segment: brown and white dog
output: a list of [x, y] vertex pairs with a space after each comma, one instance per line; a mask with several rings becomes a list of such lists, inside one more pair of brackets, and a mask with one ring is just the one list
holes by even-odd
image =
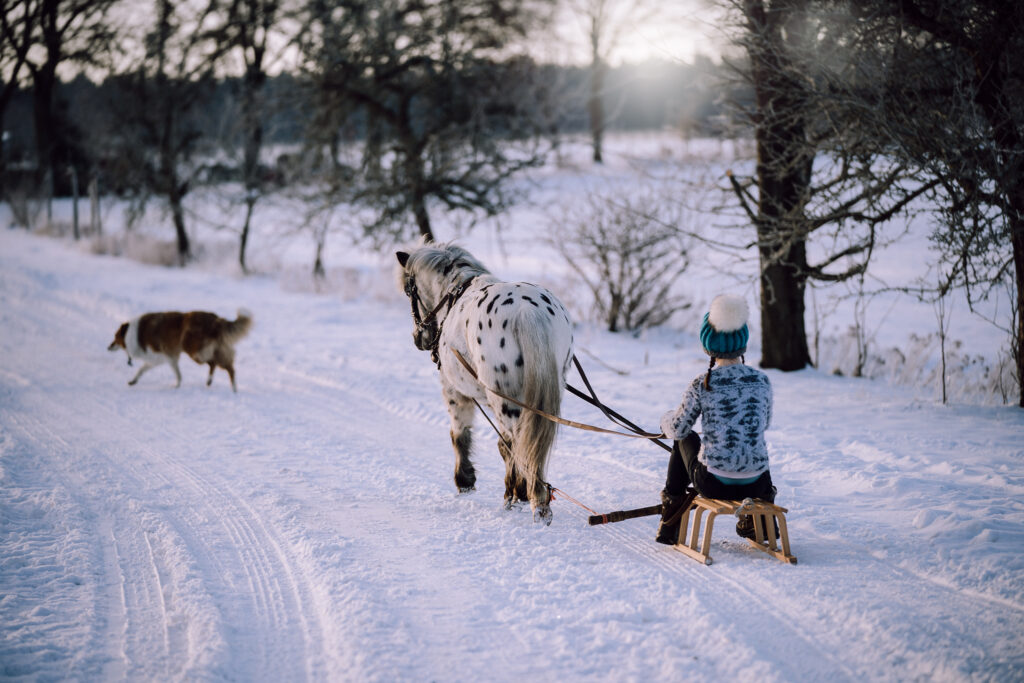
[[247, 334], [252, 324], [252, 313], [241, 307], [234, 322], [225, 319], [206, 311], [148, 313], [121, 324], [107, 350], [124, 349], [128, 356], [128, 365], [135, 358], [142, 360], [143, 365], [128, 384], [133, 386], [147, 370], [165, 362], [169, 362], [177, 378], [176, 388], [181, 385], [181, 375], [178, 365], [178, 357], [183, 351], [198, 364], [208, 364], [210, 369], [206, 385], [211, 385], [215, 368], [219, 366], [226, 370], [230, 377], [232, 389], [237, 392], [233, 363], [235, 352], [233, 345]]

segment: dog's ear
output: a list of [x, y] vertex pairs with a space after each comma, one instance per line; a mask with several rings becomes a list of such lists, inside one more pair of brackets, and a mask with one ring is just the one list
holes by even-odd
[[397, 251], [396, 254], [397, 259], [401, 267], [405, 267], [410, 257], [409, 253], [402, 251]]
[[108, 348], [108, 350], [113, 350], [119, 346], [125, 347], [126, 343], [125, 341], [129, 323], [125, 321], [119, 328], [115, 334], [114, 340]]

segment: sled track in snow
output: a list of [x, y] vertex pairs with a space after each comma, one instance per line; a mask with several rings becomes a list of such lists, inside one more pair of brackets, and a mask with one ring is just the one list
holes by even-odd
[[[229, 565], [244, 568], [247, 586], [251, 587], [255, 616], [262, 626], [257, 630], [265, 639], [260, 648], [261, 665], [253, 672], [259, 675], [277, 670], [283, 662], [299, 660], [311, 667], [323, 651], [323, 637], [318, 618], [311, 608], [314, 604], [308, 581], [284, 548], [282, 541], [276, 537], [253, 507], [223, 482], [215, 482], [200, 475], [191, 467], [164, 455], [163, 461], [176, 470], [176, 484], [186, 483], [203, 500], [217, 502], [209, 507], [215, 514], [215, 521], [226, 529], [237, 557]], [[162, 427], [158, 433], [181, 443], [188, 443], [189, 436]], [[154, 460], [162, 457], [137, 440], [136, 445]], [[304, 672], [307, 679], [315, 679], [314, 671], [308, 669]], [[294, 649], [303, 653], [299, 659], [294, 656]], [[294, 619], [299, 620], [297, 636]], [[290, 642], [283, 649], [281, 644]]]
[[[1012, 608], [1010, 631], [1024, 626], [1024, 609], [987, 596], [979, 606], [975, 592], [966, 593], [864, 553], [862, 547], [835, 539], [810, 538], [794, 540], [794, 552], [800, 557], [801, 545], [821, 544], [833, 549], [830, 555], [843, 555], [852, 572], [883, 577], [881, 585], [903, 584], [903, 590], [874, 599], [870, 605], [856, 606], [857, 596], [848, 596], [854, 603], [834, 607], [841, 616], [830, 614], [809, 615], [797, 609], [790, 596], [780, 592], [780, 586], [794, 585], [806, 589], [799, 576], [786, 577], [785, 572], [814, 571], [805, 563], [796, 568], [781, 564], [750, 547], [732, 535], [732, 518], [721, 517], [716, 524], [711, 553], [720, 561], [706, 567], [674, 550], [631, 532], [627, 523], [597, 526], [615, 545], [647, 566], [676, 578], [682, 587], [692, 589], [698, 598], [706, 595], [725, 614], [750, 614], [743, 624], [715, 623], [727, 631], [737, 627], [747, 634], [758, 630], [774, 633], [787, 633], [787, 658], [777, 661], [783, 680], [862, 680], [884, 680], [900, 671], [853, 668], [837, 653], [863, 646], [865, 631], [898, 624], [891, 636], [892, 648], [905, 647], [906, 636], [899, 631], [900, 618], [872, 616], [873, 609], [888, 609], [901, 615], [901, 604], [911, 605], [920, 595], [941, 591], [948, 614], [937, 621], [928, 641], [907, 647], [907, 657], [920, 657], [921, 663], [909, 667], [912, 671], [931, 664], [939, 677], [955, 674], [973, 679], [981, 671], [983, 680], [1008, 680], [1021, 664], [1019, 655], [988, 662], [986, 648], [990, 644], [1012, 653], [1012, 634], [1004, 635], [1006, 643], [973, 642], [972, 630], [961, 625], [966, 622], [988, 622], [990, 634], [1006, 632], [1006, 607]], [[837, 619], [846, 623], [831, 635], [835, 642], [824, 641], [814, 625], [821, 619]], [[828, 572], [819, 570], [809, 578], [827, 590]], [[588, 515], [573, 506], [569, 514], [585, 523]], [[871, 661], [870, 657], [852, 655], [849, 661]], [[989, 613], [996, 607], [1003, 615]]]
[[[600, 532], [609, 535], [616, 545], [620, 545], [647, 565], [678, 579], [682, 586], [692, 588], [697, 594], [706, 593], [713, 596], [716, 603], [728, 603], [722, 612], [741, 613], [762, 602], [762, 597], [746, 586], [715, 572], [713, 566], [705, 566], [666, 546], [655, 543], [653, 538], [641, 538], [618, 524], [609, 524], [600, 526]], [[816, 666], [813, 674], [804, 669], [788, 672], [790, 681], [810, 675], [810, 679], [825, 680], [826, 676], [833, 679], [838, 670], [854, 681], [859, 677], [843, 663], [816, 645], [815, 640], [803, 629], [798, 626], [798, 620], [782, 611], [758, 610], [751, 618], [756, 621], [756, 628], [792, 634], [793, 659], [805, 662], [828, 662], [832, 667]], [[572, 514], [586, 523], [588, 515], [574, 509]], [[744, 558], [755, 564], [763, 559], [759, 552], [757, 557]], [[722, 523], [719, 534], [727, 527]], [[728, 590], [721, 590], [723, 584], [728, 585]]]
[[[108, 411], [104, 419], [119, 422], [121, 438], [128, 434], [130, 446], [121, 446], [123, 458], [116, 462], [105, 456], [107, 470], [124, 469], [120, 477], [129, 480], [123, 494], [130, 509], [123, 519], [108, 519], [99, 526], [110, 528], [114, 556], [125, 560], [116, 567], [106, 567], [104, 573], [121, 586], [123, 615], [124, 650], [130, 661], [137, 656], [172, 662], [185, 656], [190, 644], [179, 612], [184, 607], [169, 603], [177, 598], [175, 582], [181, 582], [181, 557], [175, 561], [163, 556], [170, 552], [183, 553], [203, 576], [203, 584], [217, 587], [219, 595], [182, 597], [218, 602], [217, 607], [199, 604], [197, 608], [226, 611], [227, 622], [216, 624], [222, 638], [225, 630], [249, 632], [252, 641], [259, 643], [249, 664], [253, 677], [278, 672], [285, 679], [295, 675], [280, 668], [288, 662], [306, 662], [305, 678], [316, 678], [314, 666], [323, 651], [323, 638], [307, 580], [253, 507], [223, 484], [204, 478], [192, 468], [134, 438], [126, 419]], [[36, 418], [23, 413], [18, 419], [21, 435], [47, 449], [55, 442], [70, 450], [68, 439]], [[132, 494], [155, 485], [181, 498], [166, 512], [133, 508]], [[67, 433], [89, 433], [91, 420], [78, 408], [51, 403], [44, 410], [61, 412]], [[165, 428], [156, 427], [153, 441], [175, 444], [189, 443], [189, 437]], [[153, 527], [167, 525], [183, 548], [168, 544], [165, 531], [157, 538]], [[203, 533], [203, 529], [220, 527], [228, 540], [226, 545]], [[138, 572], [138, 557], [147, 557], [148, 572]], [[244, 577], [231, 577], [231, 568], [244, 569]], [[146, 675], [170, 675], [173, 671], [150, 672]], [[184, 487], [193, 495], [177, 493]]]
[[[318, 377], [301, 370], [284, 367], [277, 368], [280, 374], [299, 380], [309, 385], [324, 389], [343, 392], [375, 406], [397, 418], [415, 421], [434, 426], [448, 427], [449, 421], [441, 401], [439, 386], [432, 405], [418, 403], [411, 407], [405, 403], [389, 398], [386, 394], [382, 394], [375, 385], [376, 377], [369, 375], [361, 376], [361, 381], [350, 381], [355, 370], [342, 366], [329, 377]], [[282, 384], [278, 386], [295, 386]]]

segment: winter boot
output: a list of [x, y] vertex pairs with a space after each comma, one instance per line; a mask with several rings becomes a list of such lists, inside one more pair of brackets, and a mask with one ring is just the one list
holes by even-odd
[[[756, 540], [756, 534], [754, 524], [753, 517], [749, 515], [744, 515], [739, 517], [736, 526], [736, 532], [740, 537], [749, 539]], [[779, 539], [779, 525], [774, 515], [772, 518], [775, 534], [775, 538]], [[761, 526], [762, 538], [767, 540], [768, 536], [766, 524], [762, 521]]]
[[745, 515], [738, 518], [736, 525], [736, 532], [739, 537], [750, 539], [755, 539], [756, 537], [753, 519], [751, 515]]
[[[746, 515], [739, 518], [736, 525], [736, 532], [739, 537], [755, 540], [756, 535], [752, 516]], [[768, 502], [774, 503], [777, 493], [777, 488], [773, 485], [762, 498]], [[776, 538], [778, 538], [779, 530], [778, 523], [773, 519]], [[762, 526], [762, 536], [767, 539], [767, 529]]]
[[[736, 525], [736, 532], [740, 537], [749, 539], [756, 540], [756, 535], [752, 516], [744, 515], [739, 518]], [[777, 522], [774, 517], [772, 519], [775, 532], [775, 537], [779, 539], [779, 527]], [[762, 523], [762, 537], [766, 539], [768, 538], [767, 530], [766, 526]]]
[[671, 496], [665, 491], [661, 491], [662, 505], [662, 515], [655, 540], [660, 543], [668, 545], [677, 545], [682, 515], [688, 510], [697, 494], [696, 489], [688, 488], [681, 495]]

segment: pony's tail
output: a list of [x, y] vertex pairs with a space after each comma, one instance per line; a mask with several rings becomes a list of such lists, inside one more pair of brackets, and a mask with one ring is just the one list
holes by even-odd
[[221, 339], [227, 343], [232, 344], [247, 335], [253, 323], [253, 317], [251, 312], [247, 308], [238, 308], [236, 320], [226, 322], [221, 331]]
[[[524, 403], [550, 414], [559, 415], [564, 381], [562, 367], [554, 352], [550, 329], [546, 321], [531, 320], [529, 315], [515, 319], [514, 330], [523, 358], [522, 399]], [[513, 454], [513, 458], [528, 484], [535, 489], [527, 493], [534, 504], [547, 504], [551, 496], [545, 481], [546, 460], [555, 440], [557, 424], [531, 411], [523, 411], [518, 421]]]

